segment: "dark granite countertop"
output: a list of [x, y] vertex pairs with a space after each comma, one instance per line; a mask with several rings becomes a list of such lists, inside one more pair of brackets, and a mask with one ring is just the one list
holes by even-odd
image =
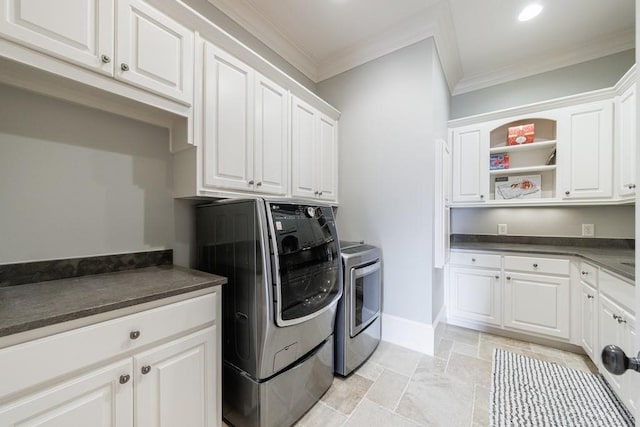
[[530, 243], [477, 242], [455, 241], [451, 243], [451, 249], [483, 251], [511, 252], [567, 256], [574, 256], [582, 258], [622, 277], [634, 281], [635, 279], [635, 268], [629, 265], [622, 264], [622, 262], [634, 262], [635, 251], [632, 249], [605, 247], [590, 247], [551, 245]]
[[0, 337], [132, 306], [224, 284], [228, 281], [223, 277], [195, 270], [172, 265], [161, 265], [118, 272], [92, 275], [40, 282], [0, 288]]

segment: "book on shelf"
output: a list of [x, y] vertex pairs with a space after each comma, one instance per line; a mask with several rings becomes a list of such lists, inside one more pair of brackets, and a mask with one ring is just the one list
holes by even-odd
[[495, 178], [495, 200], [533, 199], [537, 198], [541, 198], [541, 175], [536, 175], [500, 177]]
[[496, 170], [509, 169], [509, 153], [500, 153], [496, 154], [490, 154], [490, 170]]

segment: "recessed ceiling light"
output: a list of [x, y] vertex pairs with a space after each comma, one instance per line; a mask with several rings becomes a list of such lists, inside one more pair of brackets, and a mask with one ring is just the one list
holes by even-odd
[[519, 22], [520, 21], [527, 21], [539, 15], [543, 8], [540, 4], [534, 3], [525, 7], [521, 12], [518, 17]]

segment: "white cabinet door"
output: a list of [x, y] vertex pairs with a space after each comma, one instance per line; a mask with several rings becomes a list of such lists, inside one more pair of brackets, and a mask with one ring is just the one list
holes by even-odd
[[114, 35], [114, 4], [112, 0], [4, 0], [0, 6], [0, 32], [4, 37], [51, 55], [108, 75], [113, 75]]
[[489, 190], [489, 167], [488, 142], [487, 135], [479, 128], [461, 128], [453, 131], [452, 154], [453, 158], [452, 181], [453, 202], [479, 202], [488, 200]]
[[598, 307], [597, 302], [598, 294], [596, 290], [584, 282], [581, 282], [581, 310], [580, 314], [581, 324], [581, 344], [586, 353], [594, 360], [599, 356], [599, 349], [597, 339], [597, 331]]
[[[618, 317], [623, 313], [623, 310], [606, 296], [600, 294], [599, 303], [599, 322], [600, 338], [599, 336], [600, 347], [599, 352], [607, 345], [616, 345], [624, 349], [626, 348], [624, 341], [623, 329], [618, 321]], [[603, 368], [600, 358], [598, 358], [598, 366], [609, 383], [619, 396], [622, 396], [622, 388], [623, 376], [618, 376], [610, 374], [607, 370]]]
[[456, 317], [474, 321], [478, 321], [497, 326], [501, 326], [501, 291], [500, 270], [494, 270], [472, 269], [455, 267], [450, 269], [449, 314]]
[[312, 107], [295, 97], [292, 97], [292, 132], [291, 136], [292, 154], [292, 195], [305, 198], [316, 198], [318, 190], [316, 188], [316, 169], [319, 165], [315, 149], [316, 143], [319, 112]]
[[204, 127], [203, 144], [204, 174], [202, 183], [205, 188], [251, 190], [254, 182], [253, 169], [253, 159], [254, 87], [251, 68], [245, 64], [208, 43], [204, 45], [204, 108], [203, 115]]
[[565, 339], [569, 339], [570, 329], [570, 278], [561, 277], [515, 273], [507, 271], [505, 275], [505, 293], [504, 312], [505, 316], [504, 323], [506, 327], [542, 334]]
[[613, 157], [613, 110], [611, 101], [607, 101], [569, 108], [565, 112], [565, 117], [559, 124], [558, 158], [563, 171], [563, 198], [568, 199], [595, 198], [607, 198], [612, 197]]
[[[0, 425], [4, 427], [23, 426], [64, 427], [133, 427], [133, 402], [132, 365], [131, 358], [107, 366], [38, 392], [0, 406]], [[122, 385], [120, 379], [124, 375], [128, 376]]]
[[187, 105], [192, 105], [193, 101], [194, 59], [194, 35], [192, 31], [174, 21], [141, 0], [117, 0], [117, 46], [116, 77], [120, 79], [162, 95], [168, 96]]
[[616, 166], [614, 169], [616, 173], [616, 185], [618, 196], [625, 197], [633, 197], [635, 193], [636, 169], [636, 88], [635, 84], [619, 97], [616, 105], [617, 109], [616, 116]]
[[255, 129], [256, 127], [254, 152], [255, 160], [255, 190], [264, 193], [283, 195], [287, 194], [288, 172], [288, 143], [289, 139], [288, 132], [289, 111], [288, 106], [288, 91], [260, 75], [256, 74], [256, 98]]
[[317, 170], [317, 185], [318, 197], [324, 200], [333, 201], [337, 200], [338, 163], [337, 162], [338, 157], [337, 152], [337, 122], [326, 116], [319, 114], [317, 147], [319, 164]]
[[135, 426], [161, 426], [206, 427], [218, 425], [218, 420], [223, 414], [216, 414], [216, 403], [217, 399], [215, 381], [218, 354], [215, 349], [216, 326], [212, 326], [203, 330], [160, 346], [134, 357], [134, 378], [136, 386], [135, 395], [136, 401]]

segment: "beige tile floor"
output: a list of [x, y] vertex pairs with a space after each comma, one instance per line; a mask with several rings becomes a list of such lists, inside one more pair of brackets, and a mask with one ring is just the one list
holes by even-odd
[[569, 367], [595, 372], [595, 368], [588, 357], [526, 342], [506, 338], [447, 325], [443, 325], [437, 329], [436, 356], [432, 357], [382, 341], [370, 359], [353, 374], [345, 379], [336, 377], [332, 386], [322, 398], [295, 426], [302, 427], [360, 426], [364, 427], [443, 426], [449, 427], [466, 426], [489, 426], [489, 401], [492, 353], [494, 348], [500, 348]]

